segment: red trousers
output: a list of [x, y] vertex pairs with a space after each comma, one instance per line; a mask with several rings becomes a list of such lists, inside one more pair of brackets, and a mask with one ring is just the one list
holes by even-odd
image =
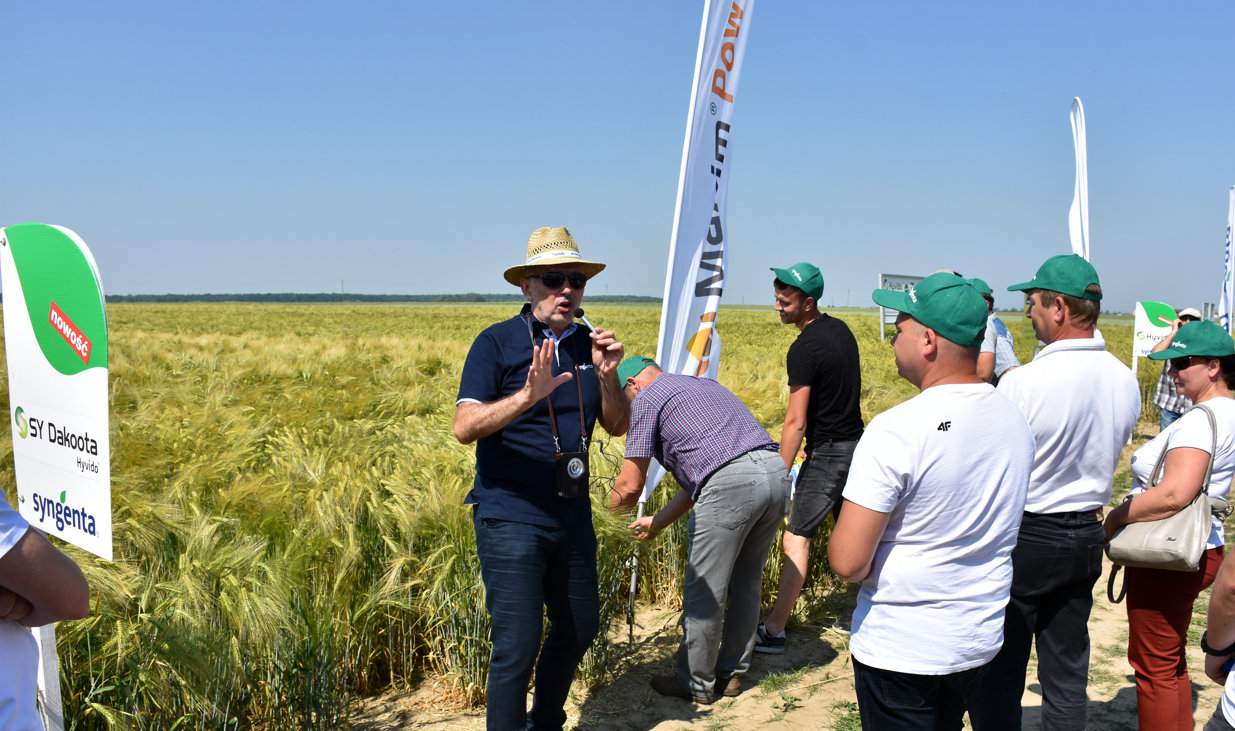
[[1205, 550], [1197, 573], [1131, 567], [1127, 571], [1127, 609], [1129, 621], [1128, 659], [1135, 672], [1139, 725], [1140, 729], [1192, 731], [1194, 727], [1191, 700], [1191, 683], [1187, 667], [1185, 651], [1194, 602], [1200, 593], [1212, 583], [1222, 560], [1223, 547]]

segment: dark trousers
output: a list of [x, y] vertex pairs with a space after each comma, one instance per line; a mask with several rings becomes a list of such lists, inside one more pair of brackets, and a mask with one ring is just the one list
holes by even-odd
[[[496, 519], [474, 517], [477, 550], [485, 589], [485, 602], [492, 621], [491, 638], [492, 645], [487, 686], [487, 728], [491, 731], [560, 730], [567, 719], [563, 707], [577, 666], [597, 633], [599, 624], [599, 604], [596, 568], [596, 543], [591, 528], [566, 530]], [[534, 665], [536, 673], [534, 700], [530, 714], [526, 710], [527, 687]], [[550, 622], [549, 633], [541, 648], [543, 620], [546, 611]]]
[[917, 675], [870, 667], [853, 658], [853, 662], [861, 722], [864, 729], [883, 731], [953, 731], [963, 728], [962, 717], [967, 709], [974, 731], [1005, 731], [1019, 727], [1019, 706], [999, 707], [985, 688], [987, 681], [986, 666], [944, 675]]
[[1013, 579], [1010, 602], [1006, 611], [1004, 646], [989, 668], [992, 678], [990, 689], [1001, 703], [1015, 702], [1018, 708], [1023, 694], [1030, 651], [1036, 639], [1038, 659], [1038, 677], [1043, 696], [1042, 728], [1047, 731], [1086, 728], [1087, 682], [1090, 648], [1087, 624], [1092, 604], [1092, 588], [1102, 573], [1103, 530], [1094, 513], [1024, 514], [1013, 555]]

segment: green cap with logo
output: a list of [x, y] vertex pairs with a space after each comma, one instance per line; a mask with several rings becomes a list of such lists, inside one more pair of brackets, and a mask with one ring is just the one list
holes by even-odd
[[1161, 351], [1150, 353], [1147, 357], [1153, 360], [1166, 360], [1180, 357], [1197, 356], [1214, 358], [1235, 355], [1235, 342], [1221, 326], [1209, 321], [1187, 322], [1177, 330], [1169, 347]]
[[813, 298], [818, 302], [824, 290], [824, 279], [819, 269], [811, 263], [805, 262], [799, 262], [787, 268], [770, 267], [778, 281], [799, 289], [808, 296]]
[[649, 366], [654, 366], [659, 367], [654, 360], [645, 356], [637, 355], [633, 355], [624, 359], [619, 365], [617, 369], [617, 377], [620, 386], [624, 387], [629, 379], [636, 376]]
[[1040, 266], [1032, 280], [1009, 286], [1007, 291], [1022, 291], [1036, 289], [1047, 290], [1074, 297], [1095, 301], [1102, 301], [1102, 292], [1097, 272], [1091, 264], [1079, 255], [1072, 254], [1054, 256], [1048, 259]]
[[988, 314], [985, 301], [969, 280], [947, 272], [940, 272], [929, 276], [905, 290], [877, 289], [872, 293], [873, 300], [881, 306], [904, 313], [958, 345], [969, 347], [980, 345]]
[[984, 280], [980, 278], [975, 277], [968, 280], [971, 284], [978, 292], [981, 295], [986, 296], [990, 295], [993, 296], [993, 291], [989, 284]]

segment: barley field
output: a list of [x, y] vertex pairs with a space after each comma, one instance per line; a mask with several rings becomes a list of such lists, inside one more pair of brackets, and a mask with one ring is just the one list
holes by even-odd
[[[92, 589], [92, 616], [58, 627], [66, 717], [71, 728], [193, 729], [338, 727], [354, 699], [433, 678], [444, 681], [462, 703], [483, 701], [488, 627], [465, 495], [470, 486], [474, 449], [457, 445], [449, 429], [459, 372], [470, 342], [480, 329], [517, 311], [513, 305], [427, 305], [119, 304], [110, 306], [112, 463], [116, 561], [110, 564], [67, 548], [84, 569]], [[685, 520], [648, 546], [630, 541], [620, 518], [596, 508], [603, 620], [614, 624], [585, 659], [580, 681], [599, 685], [620, 668], [628, 557], [640, 550], [640, 601], [671, 606], [678, 600]], [[771, 308], [723, 308], [719, 321], [724, 346], [720, 378], [776, 437], [785, 411], [784, 353], [797, 330], [781, 325]], [[897, 377], [890, 348], [879, 341], [873, 311], [837, 311], [859, 339], [863, 364], [863, 413], [867, 419], [915, 393]], [[654, 353], [659, 306], [596, 304], [588, 308], [590, 319], [616, 331], [630, 353]], [[600, 438], [593, 446], [593, 505], [600, 506], [620, 464], [623, 440]], [[1131, 338], [1131, 318], [1103, 318], [1109, 348], [1127, 362]], [[1023, 360], [1029, 357], [1034, 339], [1023, 316], [1005, 314]], [[13, 463], [8, 430], [0, 430], [0, 477], [12, 501]], [[839, 588], [825, 577], [814, 580], [802, 602], [818, 601]], [[1151, 396], [1159, 367], [1141, 368], [1142, 388]], [[774, 560], [764, 579], [769, 594], [778, 579]], [[1156, 422], [1156, 411], [1148, 405], [1143, 418]], [[662, 487], [653, 505], [673, 492]]]

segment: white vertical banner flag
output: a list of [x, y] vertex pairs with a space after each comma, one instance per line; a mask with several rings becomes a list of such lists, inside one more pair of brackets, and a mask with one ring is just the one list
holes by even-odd
[[1076, 173], [1075, 177], [1074, 198], [1069, 211], [1068, 221], [1070, 242], [1073, 252], [1086, 260], [1090, 260], [1089, 219], [1087, 165], [1087, 144], [1084, 110], [1080, 97], [1075, 97], [1072, 102], [1070, 117], [1074, 145]]
[[1224, 275], [1218, 309], [1219, 323], [1230, 333], [1235, 334], [1235, 319], [1232, 311], [1235, 307], [1235, 254], [1232, 250], [1233, 244], [1232, 240], [1235, 233], [1235, 185], [1228, 191], [1228, 224], [1226, 228], [1226, 235], [1224, 259]]
[[[672, 227], [658, 341], [657, 361], [665, 372], [716, 378], [720, 354], [720, 340], [715, 326], [724, 285], [727, 262], [727, 186], [731, 161], [732, 117], [755, 0], [705, 0], [682, 156], [675, 214]], [[654, 462], [639, 503], [645, 502], [663, 475], [663, 468]]]

